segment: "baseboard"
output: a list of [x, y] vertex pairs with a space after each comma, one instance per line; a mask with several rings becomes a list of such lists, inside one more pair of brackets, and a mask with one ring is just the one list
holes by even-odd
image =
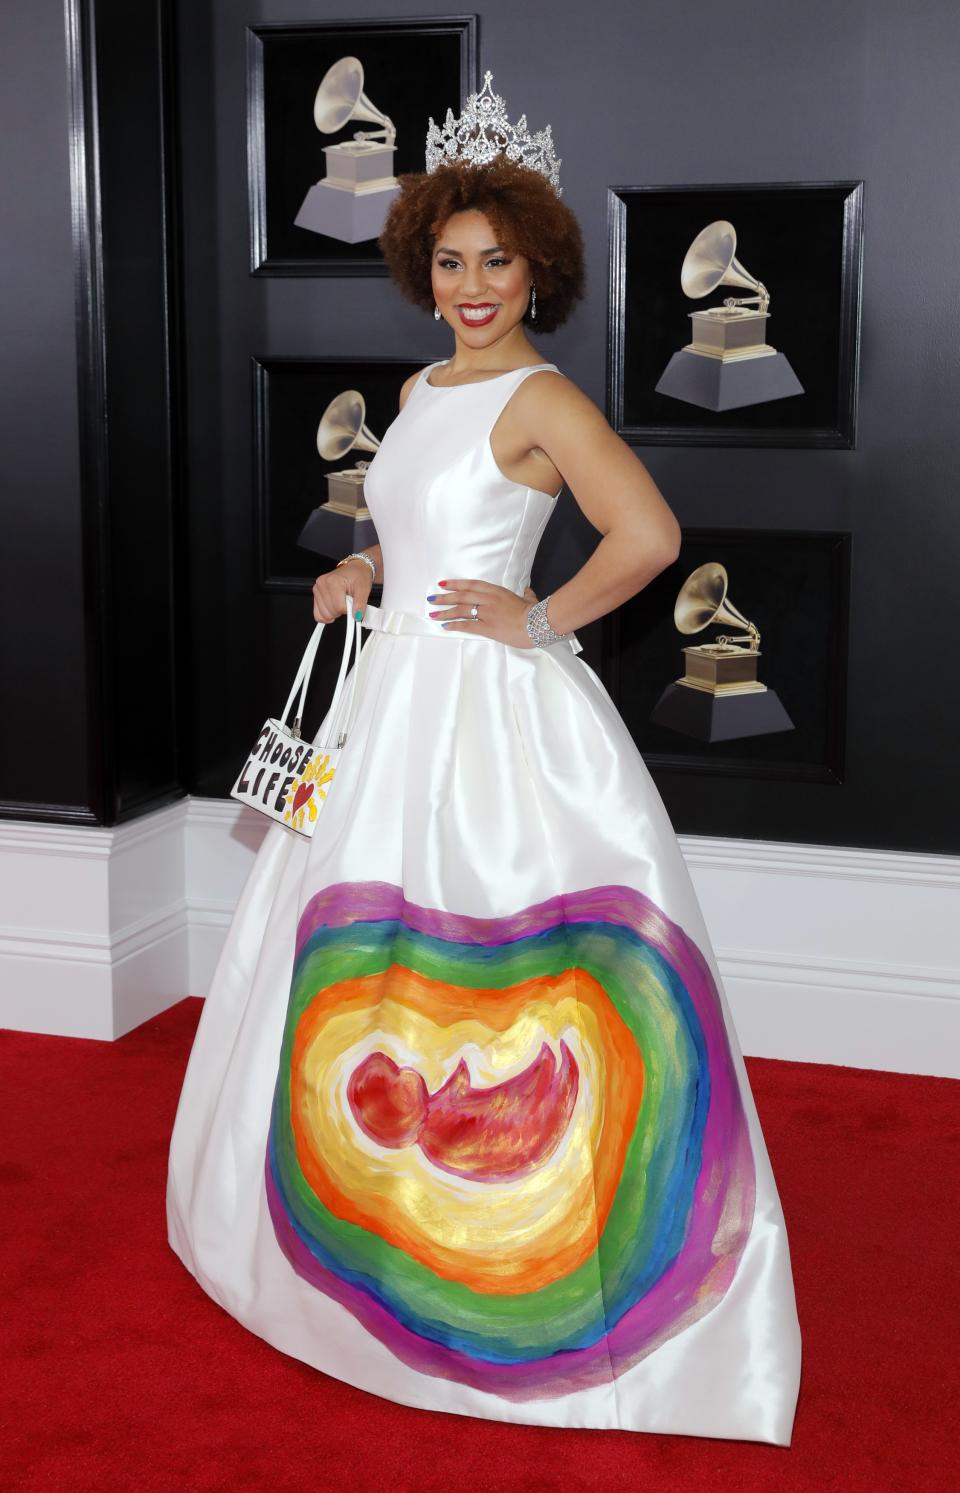
[[0, 879], [3, 919], [0, 929], [0, 1027], [106, 1040], [115, 1039], [182, 998], [189, 990], [188, 910], [184, 888], [184, 831], [189, 801], [183, 801], [111, 829], [0, 821]]
[[960, 946], [955, 931], [960, 921], [960, 858], [921, 853], [689, 836], [679, 838], [710, 932], [743, 1049], [747, 1054], [960, 1078]]
[[[750, 1055], [960, 1077], [960, 962], [955, 929], [960, 923], [960, 857], [682, 835], [679, 840], [709, 927], [743, 1051]], [[0, 1026], [110, 1041], [189, 994], [205, 994], [244, 881], [266, 828], [266, 820], [231, 800], [191, 798], [112, 830], [0, 820], [0, 880], [5, 918], [0, 928]]]

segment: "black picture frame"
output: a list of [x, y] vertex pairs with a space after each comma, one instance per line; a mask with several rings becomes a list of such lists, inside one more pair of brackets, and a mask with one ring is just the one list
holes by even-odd
[[400, 388], [407, 378], [432, 360], [427, 356], [413, 360], [388, 357], [353, 358], [251, 357], [253, 392], [253, 463], [255, 584], [259, 591], [308, 594], [317, 575], [344, 551], [325, 556], [296, 542], [309, 516], [326, 498], [324, 480], [327, 472], [352, 466], [356, 458], [371, 461], [373, 453], [361, 449], [335, 461], [325, 461], [316, 449], [316, 427], [328, 403], [345, 389], [357, 388], [366, 401], [366, 425], [379, 440], [397, 415]]
[[326, 68], [343, 56], [358, 55], [364, 67], [364, 92], [377, 108], [389, 114], [397, 128], [394, 173], [423, 170], [428, 115], [441, 123], [450, 107], [458, 114], [477, 87], [477, 17], [470, 14], [432, 17], [266, 24], [247, 27], [248, 139], [248, 179], [251, 274], [272, 276], [385, 275], [387, 270], [374, 238], [351, 244], [294, 224], [307, 190], [324, 176], [323, 146], [348, 139], [357, 128], [372, 128], [369, 122], [354, 119], [336, 134], [320, 135], [313, 121], [313, 98]]
[[[854, 449], [856, 440], [863, 232], [863, 181], [610, 187], [608, 195], [609, 277], [607, 410], [610, 423], [625, 440], [635, 444]], [[768, 341], [786, 355], [804, 390], [803, 394], [714, 412], [655, 390], [672, 355], [690, 341], [689, 312], [720, 304], [725, 297], [750, 295], [749, 290], [723, 285], [701, 300], [688, 299], [680, 284], [680, 267], [693, 239], [709, 223], [725, 217], [737, 228], [737, 260], [771, 290]]]
[[[848, 658], [848, 632], [852, 535], [845, 531], [751, 530], [685, 527], [678, 559], [635, 596], [604, 617], [601, 630], [601, 676], [649, 768], [724, 777], [766, 778], [837, 785], [843, 782]], [[758, 678], [776, 692], [794, 724], [793, 730], [707, 743], [650, 721], [650, 715], [667, 686], [685, 672], [682, 646], [711, 641], [722, 632], [739, 634], [742, 629], [728, 624], [709, 625], [696, 634], [680, 634], [674, 623], [674, 606], [682, 585], [699, 564], [719, 560], [728, 570], [730, 601], [761, 630]]]

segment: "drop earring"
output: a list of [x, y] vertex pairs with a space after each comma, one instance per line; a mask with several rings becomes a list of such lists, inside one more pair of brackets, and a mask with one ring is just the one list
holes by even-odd
[[435, 320], [441, 320], [441, 313], [438, 305], [435, 302], [434, 316]]
[[531, 321], [532, 320], [536, 319], [536, 289], [535, 284], [531, 283], [530, 314]]

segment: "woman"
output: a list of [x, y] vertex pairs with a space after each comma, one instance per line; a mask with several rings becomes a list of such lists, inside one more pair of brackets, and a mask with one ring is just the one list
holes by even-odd
[[[445, 320], [455, 334], [452, 357], [411, 377], [364, 482], [379, 541], [316, 579], [313, 617], [327, 623], [354, 606], [371, 633], [361, 656], [349, 740], [313, 840], [271, 826], [241, 897], [197, 1032], [170, 1149], [169, 1242], [208, 1293], [273, 1345], [357, 1386], [409, 1405], [507, 1420], [790, 1442], [799, 1380], [800, 1344], [783, 1214], [709, 938], [671, 823], [641, 756], [597, 675], [580, 657], [575, 630], [634, 595], [677, 556], [680, 528], [649, 475], [588, 399], [537, 352], [526, 331], [560, 326], [582, 291], [580, 231], [554, 188], [552, 146], [538, 164], [464, 146], [454, 128], [457, 156], [403, 179], [380, 243], [404, 293]], [[602, 537], [586, 565], [541, 602], [528, 586], [534, 553], [564, 482]], [[384, 582], [380, 606], [367, 602], [373, 579]]]

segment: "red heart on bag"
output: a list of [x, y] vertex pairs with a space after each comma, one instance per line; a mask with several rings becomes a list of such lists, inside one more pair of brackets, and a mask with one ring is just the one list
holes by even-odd
[[295, 814], [301, 806], [307, 802], [314, 790], [314, 782], [308, 783], [301, 783], [296, 792], [293, 803], [291, 813]]

